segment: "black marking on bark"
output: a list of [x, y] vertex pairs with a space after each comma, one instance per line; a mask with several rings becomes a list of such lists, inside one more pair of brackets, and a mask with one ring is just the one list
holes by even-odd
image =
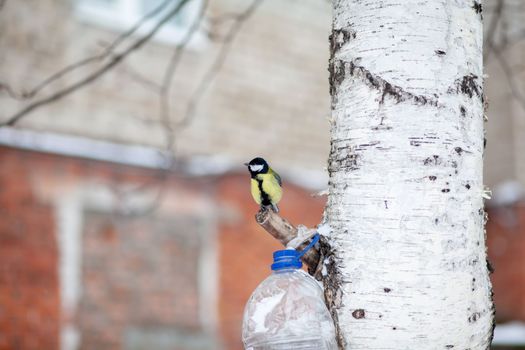
[[466, 184], [465, 186], [467, 189], [468, 191], [471, 187], [470, 184]]
[[446, 188], [444, 189], [442, 189], [441, 192], [446, 193], [450, 192], [450, 189]]
[[496, 326], [495, 315], [496, 312], [494, 303], [493, 299], [494, 295], [492, 288], [490, 290], [490, 298], [491, 308], [490, 306], [491, 316], [492, 326], [489, 337], [488, 345], [486, 350], [488, 350], [491, 348], [491, 344], [493, 339], [494, 334], [494, 330]]
[[384, 121], [385, 117], [383, 116], [382, 115], [380, 122], [377, 126], [373, 127], [372, 130], [390, 130], [393, 128], [390, 126], [386, 126], [384, 125]]
[[346, 75], [348, 74], [365, 82], [371, 89], [376, 90], [381, 94], [380, 103], [383, 104], [386, 97], [390, 97], [397, 103], [408, 100], [412, 100], [418, 105], [427, 105], [437, 106], [438, 104], [437, 96], [435, 93], [432, 97], [421, 95], [417, 95], [407, 91], [402, 88], [387, 81], [381, 77], [374, 74], [362, 66], [357, 65], [355, 61], [345, 62], [332, 57], [331, 62], [329, 65], [331, 94], [337, 90]]
[[384, 199], [385, 209], [388, 209], [388, 202], [389, 201], [385, 200]]
[[410, 141], [410, 145], [413, 146], [418, 147], [422, 145], [420, 144], [433, 144], [436, 142], [432, 141], [429, 141], [429, 139], [435, 139], [431, 137], [428, 137], [424, 139], [419, 137], [412, 137]]
[[345, 71], [344, 66], [340, 60], [334, 60], [332, 57], [329, 62], [328, 71], [329, 69], [329, 89], [332, 100], [332, 107], [337, 100], [336, 93], [338, 89], [345, 77]]
[[472, 74], [463, 76], [462, 78], [456, 80], [454, 84], [456, 89], [449, 89], [449, 92], [455, 92], [464, 94], [470, 97], [477, 96], [481, 98], [483, 93], [482, 92], [481, 84], [477, 82], [479, 76]]
[[349, 28], [343, 28], [339, 29], [332, 29], [332, 33], [329, 37], [330, 46], [331, 52], [334, 56], [342, 47], [351, 40], [356, 38], [356, 32]]
[[486, 266], [489, 273], [490, 274], [494, 273], [495, 270], [489, 259], [487, 257], [486, 262]]
[[391, 288], [386, 288], [385, 286], [384, 291], [386, 293], [390, 293], [391, 292]]
[[351, 171], [359, 169], [358, 161], [359, 157], [355, 150], [348, 146], [337, 146], [336, 144], [332, 144], [328, 161], [328, 170], [329, 174], [340, 170]]
[[460, 155], [461, 155], [461, 154], [463, 151], [464, 150], [460, 147], [455, 147], [454, 149], [457, 154]]
[[397, 330], [397, 327], [392, 327], [393, 330]]
[[476, 13], [480, 15], [481, 19], [483, 19], [483, 13], [482, 15], [483, 10], [482, 5], [481, 3], [477, 1], [473, 1], [473, 5], [472, 7]]
[[431, 157], [427, 157], [423, 162], [424, 165], [439, 165], [441, 162], [438, 155], [434, 155]]
[[464, 106], [460, 106], [460, 110], [462, 117], [465, 117], [466, 115], [466, 108]]
[[430, 179], [428, 180], [434, 181], [438, 178], [437, 177], [433, 175], [432, 175], [428, 177]]
[[343, 62], [334, 58], [341, 47], [352, 39], [356, 37], [356, 32], [348, 28], [342, 28], [340, 29], [333, 29], [331, 35], [329, 36], [330, 48], [330, 57], [328, 69], [329, 73], [329, 88], [332, 104], [332, 109], [337, 100], [336, 92], [341, 84], [345, 77], [345, 68]]
[[325, 302], [333, 320], [336, 330], [336, 336], [339, 348], [346, 348], [346, 342], [339, 327], [338, 314], [338, 310], [342, 304], [342, 281], [341, 274], [335, 259], [333, 250], [327, 239], [322, 235], [319, 242], [319, 247], [320, 261], [328, 261], [324, 266], [327, 272], [324, 276], [321, 275], [324, 287], [324, 292]]
[[365, 310], [361, 309], [357, 309], [352, 312], [352, 316], [357, 319], [360, 319], [365, 318]]
[[359, 144], [355, 149], [355, 151], [359, 151], [364, 150], [370, 147], [375, 146], [381, 143], [378, 141], [374, 141], [372, 142], [363, 144]]
[[446, 345], [445, 347], [448, 349], [453, 348], [454, 348], [454, 345]]
[[468, 316], [468, 321], [469, 323], [473, 323], [477, 321], [480, 317], [481, 316], [479, 312], [474, 312], [469, 318]]
[[435, 50], [435, 53], [439, 56], [447, 55], [446, 54], [446, 52], [442, 50]]

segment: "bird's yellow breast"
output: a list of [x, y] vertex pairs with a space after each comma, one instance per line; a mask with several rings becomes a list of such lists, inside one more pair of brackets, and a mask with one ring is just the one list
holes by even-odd
[[[277, 204], [281, 200], [282, 196], [282, 189], [276, 177], [271, 173], [267, 173], [265, 174], [257, 174], [256, 177], [251, 179], [251, 193], [253, 197], [257, 204], [269, 205], [270, 204]], [[264, 203], [265, 198], [271, 203]]]

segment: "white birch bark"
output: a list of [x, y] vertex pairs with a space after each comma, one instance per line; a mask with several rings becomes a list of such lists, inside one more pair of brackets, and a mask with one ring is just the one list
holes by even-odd
[[334, 17], [331, 41], [330, 79], [332, 99], [331, 151], [328, 167], [330, 176], [328, 205], [325, 210], [325, 219], [331, 228], [330, 242], [333, 255], [326, 261], [328, 274], [325, 278], [327, 300], [338, 323], [342, 349], [398, 349], [408, 350], [449, 349], [488, 349], [492, 335], [493, 309], [485, 249], [482, 170], [483, 138], [482, 55], [482, 29], [481, 4], [476, 1], [450, 0], [333, 0]]

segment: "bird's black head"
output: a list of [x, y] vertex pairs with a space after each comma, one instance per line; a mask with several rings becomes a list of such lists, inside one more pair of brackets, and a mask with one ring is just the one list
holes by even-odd
[[253, 159], [248, 163], [244, 163], [248, 168], [249, 171], [252, 176], [262, 173], [263, 174], [267, 173], [269, 169], [269, 165], [268, 164], [263, 158], [258, 157]]

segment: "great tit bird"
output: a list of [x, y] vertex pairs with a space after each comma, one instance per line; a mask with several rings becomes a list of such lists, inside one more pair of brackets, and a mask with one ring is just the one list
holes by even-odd
[[282, 183], [281, 178], [268, 164], [263, 158], [258, 157], [253, 159], [248, 163], [243, 164], [247, 166], [251, 176], [251, 193], [256, 203], [265, 209], [271, 207], [276, 214], [279, 210], [277, 203], [281, 200], [282, 194]]

